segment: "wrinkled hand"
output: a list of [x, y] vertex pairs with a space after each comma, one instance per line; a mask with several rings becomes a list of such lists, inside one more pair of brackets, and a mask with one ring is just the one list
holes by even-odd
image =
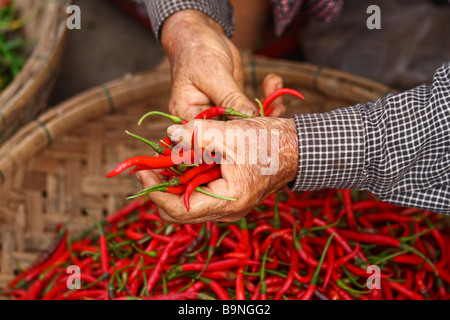
[[[298, 155], [298, 141], [296, 129], [293, 119], [259, 117], [257, 118], [227, 121], [203, 120], [191, 121], [185, 125], [175, 125], [168, 128], [168, 134], [172, 141], [181, 141], [178, 145], [191, 148], [190, 143], [195, 126], [198, 131], [198, 146], [215, 153], [217, 159], [221, 159], [221, 170], [222, 178], [212, 182], [202, 188], [207, 191], [224, 197], [237, 198], [237, 202], [219, 199], [195, 192], [190, 196], [190, 212], [186, 211], [183, 200], [183, 195], [168, 194], [161, 192], [152, 192], [147, 195], [160, 209], [161, 218], [169, 223], [197, 223], [207, 221], [219, 221], [230, 222], [239, 220], [265, 199], [270, 194], [295, 179], [297, 171]], [[159, 175], [153, 170], [137, 172], [137, 177], [144, 188], [163, 182], [165, 178]], [[231, 137], [237, 138], [233, 144]], [[246, 146], [240, 150], [238, 146]], [[267, 149], [263, 146], [267, 142]]]
[[[190, 121], [199, 113], [211, 106], [220, 106], [232, 108], [249, 115], [258, 115], [258, 108], [243, 94], [243, 73], [240, 53], [232, 41], [228, 39], [220, 25], [204, 13], [194, 10], [182, 10], [172, 15], [164, 21], [161, 32], [161, 44], [170, 61], [172, 76], [172, 89], [169, 104], [169, 112]], [[272, 74], [267, 76], [263, 84], [264, 96], [283, 86], [281, 78]], [[274, 103], [275, 109], [271, 116], [278, 117], [284, 114], [285, 110], [281, 99]]]

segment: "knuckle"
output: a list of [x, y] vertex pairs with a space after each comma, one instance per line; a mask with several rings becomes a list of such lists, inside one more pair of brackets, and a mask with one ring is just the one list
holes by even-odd
[[241, 94], [238, 92], [232, 92], [227, 94], [226, 94], [220, 103], [221, 106], [225, 107], [229, 107], [234, 109], [238, 109], [241, 107], [239, 103], [241, 99]]

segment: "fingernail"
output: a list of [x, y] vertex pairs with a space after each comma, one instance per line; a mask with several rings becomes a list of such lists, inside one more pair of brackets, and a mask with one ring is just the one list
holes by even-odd
[[176, 131], [180, 129], [182, 127], [179, 125], [172, 125], [167, 128], [167, 133], [169, 137], [169, 138], [174, 136], [175, 134], [176, 136]]
[[254, 117], [256, 113], [254, 109], [248, 109], [243, 112], [241, 112], [251, 117]]
[[279, 82], [276, 86], [276, 90], [283, 88], [283, 83]]

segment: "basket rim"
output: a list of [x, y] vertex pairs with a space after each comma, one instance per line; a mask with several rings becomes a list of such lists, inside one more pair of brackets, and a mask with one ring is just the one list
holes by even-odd
[[[46, 23], [41, 33], [42, 35], [36, 43], [25, 64], [19, 73], [5, 89], [0, 94], [0, 133], [9, 128], [11, 119], [7, 114], [16, 108], [21, 110], [27, 102], [26, 99], [21, 98], [21, 95], [28, 91], [36, 93], [41, 88], [31, 85], [48, 73], [50, 77], [54, 77], [56, 72], [57, 67], [55, 61], [58, 57], [57, 52], [61, 51], [67, 37], [68, 31], [66, 27], [66, 10], [61, 9], [71, 4], [74, 0], [63, 0], [57, 1], [47, 0], [41, 7], [43, 11], [41, 14], [41, 20], [52, 19], [58, 21], [57, 25], [50, 23]], [[34, 74], [34, 79], [30, 82], [29, 78], [21, 76], [29, 73]], [[51, 41], [47, 40], [56, 33], [57, 37]], [[61, 13], [55, 17], [55, 11]], [[37, 66], [36, 60], [41, 62]], [[51, 46], [45, 46], [51, 43]]]

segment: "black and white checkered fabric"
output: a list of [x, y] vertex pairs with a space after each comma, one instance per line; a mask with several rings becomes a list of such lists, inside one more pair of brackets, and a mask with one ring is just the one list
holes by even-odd
[[223, 28], [227, 37], [231, 38], [234, 31], [234, 15], [232, 7], [228, 0], [216, 0], [212, 1], [204, 0], [145, 0], [149, 16], [156, 39], [159, 41], [160, 39], [161, 26], [165, 19], [177, 11], [189, 9], [197, 10], [205, 13], [221, 25]]
[[299, 141], [299, 165], [296, 180], [289, 184], [290, 188], [297, 191], [330, 188], [349, 188], [359, 190], [369, 190], [384, 201], [402, 206], [419, 208], [438, 213], [450, 214], [450, 63], [446, 63], [436, 71], [432, 84], [424, 85], [399, 94], [390, 94], [378, 100], [345, 108], [322, 114], [304, 114], [294, 116], [297, 128]]

